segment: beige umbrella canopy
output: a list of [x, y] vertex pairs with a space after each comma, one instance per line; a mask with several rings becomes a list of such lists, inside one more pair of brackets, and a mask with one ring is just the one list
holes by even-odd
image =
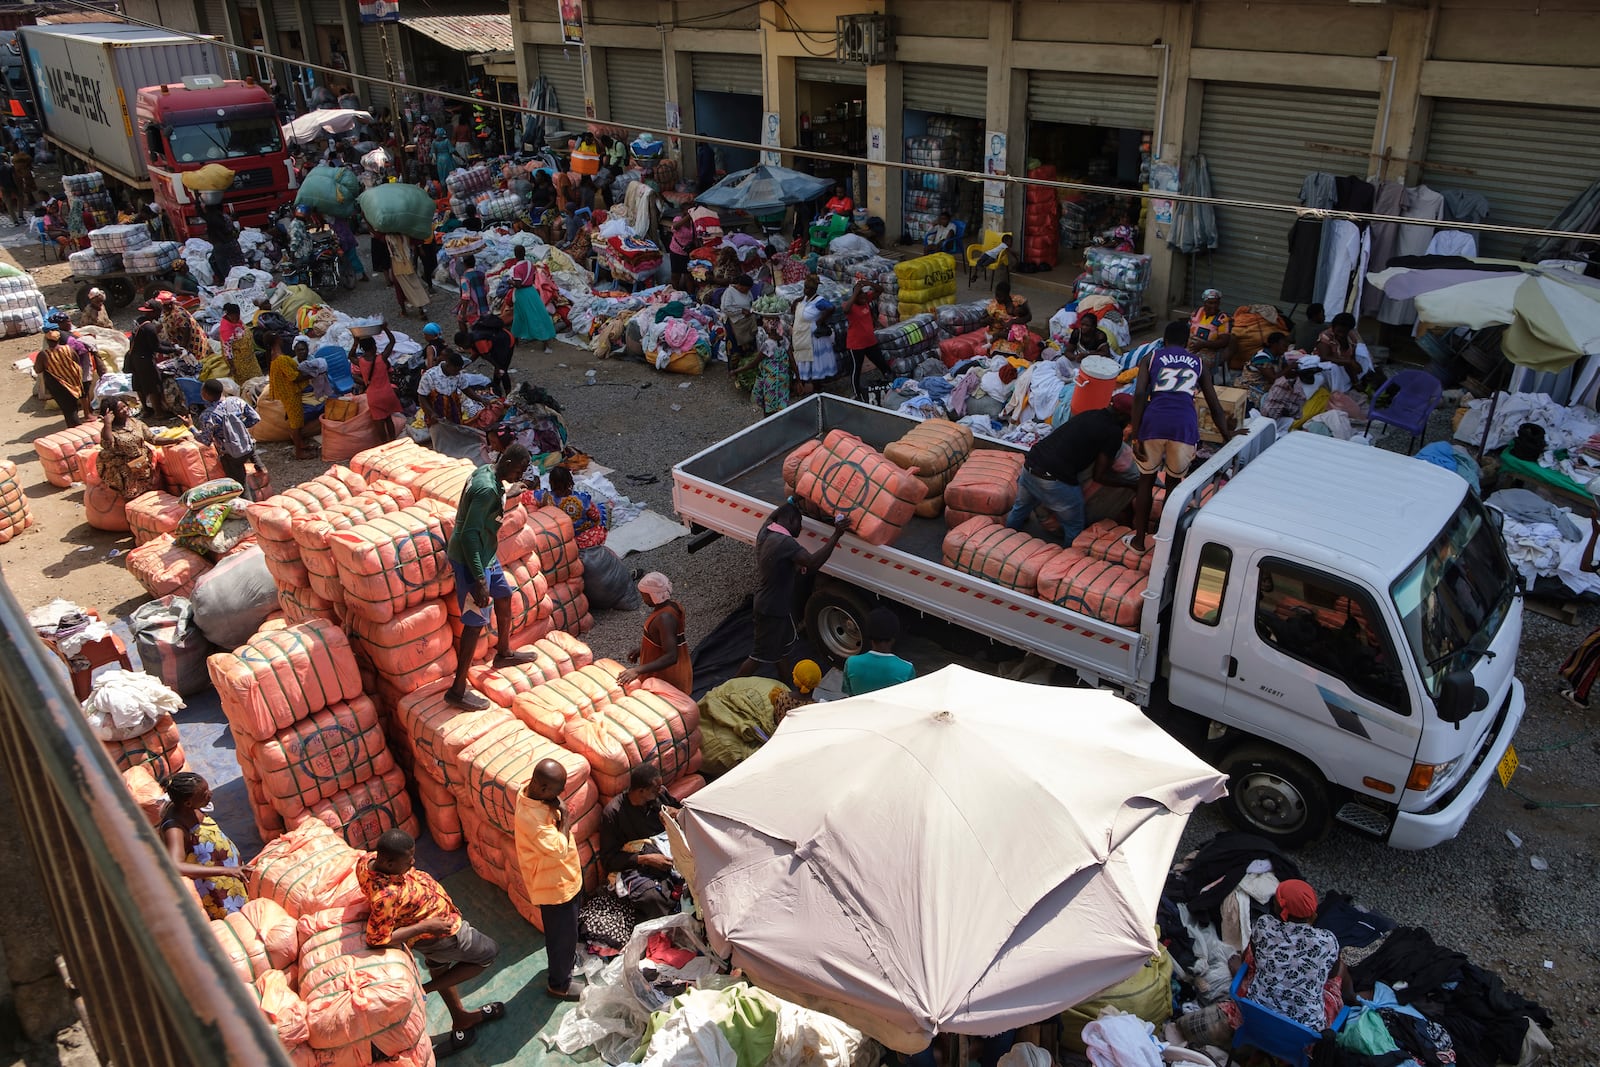
[[1041, 1020], [1128, 977], [1157, 951], [1154, 928], [1158, 897], [1185, 821], [1197, 805], [1223, 796], [1226, 779], [1146, 719], [1135, 706], [1106, 692], [1029, 685], [952, 667], [876, 694], [798, 709], [756, 755], [687, 801], [676, 828], [677, 854], [703, 909], [713, 948], [774, 994], [834, 1015], [901, 1052], [919, 1050], [938, 1032], [989, 1034]]

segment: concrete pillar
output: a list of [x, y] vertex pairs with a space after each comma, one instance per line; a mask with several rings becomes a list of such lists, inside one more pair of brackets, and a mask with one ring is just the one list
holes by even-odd
[[591, 46], [588, 42], [588, 32], [586, 28], [585, 43], [580, 49], [583, 65], [585, 96], [585, 112], [591, 119], [597, 116], [609, 116], [610, 112], [606, 60], [606, 55], [603, 50]]
[[34, 1042], [48, 1041], [60, 1030], [72, 1024], [76, 1018], [71, 999], [55, 962], [60, 950], [57, 934], [42, 894], [43, 882], [20, 829], [20, 818], [14, 802], [11, 783], [0, 766], [0, 899], [6, 900], [6, 920], [0, 924], [0, 956], [5, 964], [6, 989], [0, 993], [0, 1005], [8, 1001], [25, 1039]]
[[[262, 43], [268, 54], [282, 55], [276, 20], [277, 16], [274, 5], [282, 0], [258, 0], [257, 17], [261, 29]], [[273, 76], [289, 95], [291, 100], [295, 99], [290, 68], [288, 64], [276, 63], [272, 64]], [[254, 46], [252, 42], [242, 42], [248, 45]]]
[[[889, 146], [900, 144], [903, 116], [901, 64], [896, 63], [867, 67], [866, 72], [866, 121], [869, 133], [868, 159], [880, 159], [901, 158], [900, 151]], [[896, 233], [895, 222], [899, 217], [903, 180], [899, 171], [889, 172], [886, 168], [867, 166], [866, 171], [867, 188], [863, 190], [865, 206], [870, 214], [884, 219], [888, 233]], [[872, 130], [882, 131], [883, 143], [874, 149], [871, 144]]]
[[[988, 148], [990, 131], [1006, 134], [1006, 171], [1017, 176], [1025, 172], [1026, 160], [1025, 75], [1012, 70], [1015, 29], [1015, 5], [1009, 1], [988, 4], [989, 26], [986, 59], [987, 72], [985, 121], [978, 160], [978, 169], [982, 169]], [[1005, 212], [999, 229], [1016, 231], [1018, 239], [1011, 244], [1020, 250], [1021, 221], [1023, 210], [1023, 196], [1021, 186], [1005, 185]], [[994, 220], [980, 216], [979, 231], [973, 239], [981, 239], [983, 229], [991, 228]], [[1014, 86], [1021, 86], [1021, 99], [1015, 99]]]
[[[780, 17], [787, 21], [778, 4], [769, 0], [764, 0], [759, 9], [760, 41], [763, 65], [763, 90], [764, 112], [779, 115], [779, 141], [781, 145], [792, 146], [798, 143], [798, 117], [801, 110], [797, 103], [797, 80], [794, 57], [782, 54], [777, 28]], [[780, 159], [785, 166], [793, 166], [793, 157], [785, 156]]]
[[1437, 4], [1425, 9], [1396, 8], [1392, 11], [1386, 65], [1380, 85], [1379, 122], [1374, 132], [1374, 170], [1380, 180], [1402, 179], [1409, 185], [1415, 183], [1426, 148], [1427, 109], [1420, 93], [1421, 71], [1430, 53], [1438, 16]]
[[[1158, 89], [1162, 95], [1158, 102], [1158, 128], [1153, 135], [1152, 152], [1156, 159], [1172, 163], [1181, 169], [1186, 157], [1196, 149], [1203, 84], [1190, 79], [1190, 63], [1194, 16], [1193, 6], [1169, 4], [1165, 11], [1161, 43], [1166, 46], [1163, 62], [1165, 75]], [[1181, 299], [1185, 259], [1166, 243], [1171, 226], [1156, 223], [1154, 211], [1146, 212], [1143, 251], [1152, 257], [1151, 281], [1145, 299], [1159, 322], [1164, 321], [1174, 303]]]

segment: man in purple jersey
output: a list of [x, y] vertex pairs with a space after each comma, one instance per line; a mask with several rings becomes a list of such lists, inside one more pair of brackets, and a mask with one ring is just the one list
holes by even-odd
[[1165, 467], [1168, 492], [1189, 471], [1199, 442], [1199, 423], [1194, 401], [1197, 388], [1204, 395], [1214, 423], [1226, 438], [1234, 433], [1231, 423], [1226, 417], [1213, 387], [1204, 358], [1188, 349], [1189, 323], [1174, 320], [1164, 329], [1163, 344], [1140, 366], [1131, 421], [1135, 438], [1133, 448], [1140, 475], [1134, 507], [1133, 532], [1122, 539], [1135, 552], [1145, 552], [1145, 536], [1151, 509], [1156, 475]]

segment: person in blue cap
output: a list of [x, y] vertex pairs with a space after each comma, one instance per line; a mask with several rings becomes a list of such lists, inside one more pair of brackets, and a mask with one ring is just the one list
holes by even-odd
[[428, 322], [423, 329], [424, 339], [422, 350], [425, 370], [439, 364], [442, 360], [448, 348], [442, 337], [442, 329], [436, 322]]

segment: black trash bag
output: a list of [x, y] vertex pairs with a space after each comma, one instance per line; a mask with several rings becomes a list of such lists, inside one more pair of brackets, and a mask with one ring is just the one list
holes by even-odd
[[579, 556], [582, 563], [584, 591], [592, 610], [611, 610], [638, 611], [643, 603], [630, 570], [616, 553], [604, 545], [594, 547], [579, 550]]

